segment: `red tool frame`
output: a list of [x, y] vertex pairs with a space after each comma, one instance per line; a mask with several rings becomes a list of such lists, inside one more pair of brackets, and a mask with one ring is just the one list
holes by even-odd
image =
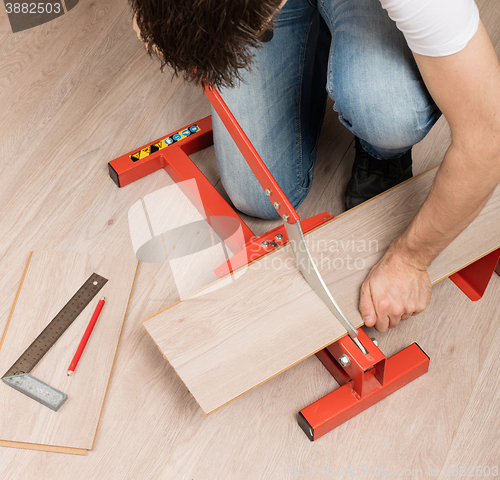
[[497, 249], [473, 263], [462, 269], [449, 277], [471, 300], [476, 301], [481, 299], [494, 272], [500, 275], [500, 249]]
[[[368, 351], [368, 355], [362, 355], [359, 349], [350, 338], [346, 336], [316, 354], [340, 385], [337, 389], [303, 409], [299, 413], [299, 424], [309, 439], [313, 441], [350, 419], [427, 372], [429, 365], [429, 359], [416, 343], [411, 345], [389, 358], [385, 357], [375, 344], [369, 339], [364, 331], [360, 329], [358, 338]], [[338, 360], [344, 360], [344, 367]]]
[[[254, 234], [190, 159], [189, 155], [213, 144], [211, 117], [206, 117], [181, 129], [111, 161], [108, 165], [110, 175], [118, 187], [122, 187], [162, 168], [179, 184], [185, 193], [235, 255], [230, 261], [216, 269], [217, 276], [221, 277], [288, 242], [283, 224], [260, 237]], [[316, 439], [428, 371], [429, 358], [415, 343], [388, 359], [360, 328], [358, 337], [369, 352], [364, 355], [348, 335], [316, 354], [320, 360], [341, 385], [338, 389], [307, 407], [299, 411], [299, 424], [311, 441]], [[216, 91], [206, 87], [205, 92], [273, 203], [278, 201], [277, 211], [291, 224], [300, 218], [265, 166], [250, 142]], [[497, 272], [500, 276], [499, 249], [450, 277], [471, 299], [476, 300], [481, 297], [497, 265]], [[326, 212], [302, 221], [302, 228], [305, 233], [333, 217]], [[235, 240], [233, 227], [223, 220], [226, 216], [239, 220], [243, 232], [244, 244]], [[194, 191], [181, 182], [195, 178], [198, 190]], [[338, 361], [348, 358], [349, 365], [342, 365]]]

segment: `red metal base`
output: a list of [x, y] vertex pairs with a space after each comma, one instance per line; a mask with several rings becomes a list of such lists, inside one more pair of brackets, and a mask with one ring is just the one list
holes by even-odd
[[471, 300], [476, 301], [481, 299], [492, 276], [495, 271], [500, 275], [500, 249], [498, 249], [464, 268], [449, 277]]
[[[339, 388], [300, 411], [298, 423], [312, 442], [412, 381], [428, 371], [429, 359], [417, 344], [413, 344], [398, 353], [387, 359], [363, 331], [359, 330], [358, 338], [368, 351], [368, 355], [363, 355], [359, 349], [349, 337], [345, 337], [316, 354], [340, 384]], [[351, 363], [343, 368], [337, 360], [343, 355], [347, 355]]]
[[[177, 182], [182, 190], [233, 252], [238, 252], [255, 237], [253, 233], [188, 156], [213, 144], [213, 137], [211, 117], [208, 116], [179, 130], [124, 155], [108, 163], [110, 176], [120, 188], [162, 168], [166, 170], [172, 179]], [[243, 233], [243, 241], [237, 241], [241, 236], [235, 235], [234, 220], [240, 225]], [[191, 179], [196, 179], [196, 188], [191, 190], [192, 182], [184, 182]]]

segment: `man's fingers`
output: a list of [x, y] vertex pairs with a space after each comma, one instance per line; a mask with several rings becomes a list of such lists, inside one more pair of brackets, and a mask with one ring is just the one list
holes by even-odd
[[371, 327], [375, 325], [377, 319], [377, 315], [375, 309], [372, 298], [368, 279], [363, 284], [361, 288], [361, 293], [359, 307], [362, 317], [364, 322], [367, 327]]
[[402, 320], [404, 319], [404, 315], [400, 315], [402, 316], [392, 316], [390, 320], [389, 327], [390, 329], [397, 327], [401, 321]]
[[427, 272], [413, 267], [407, 263], [393, 256], [383, 258], [378, 264], [373, 267], [361, 288], [359, 307], [365, 326], [374, 327], [380, 332], [384, 332], [389, 328], [394, 328], [402, 321], [421, 312], [429, 304], [432, 289]]
[[379, 332], [383, 333], [383, 332], [387, 331], [388, 328], [390, 328], [390, 318], [386, 315], [378, 315], [376, 322], [374, 325], [375, 329]]

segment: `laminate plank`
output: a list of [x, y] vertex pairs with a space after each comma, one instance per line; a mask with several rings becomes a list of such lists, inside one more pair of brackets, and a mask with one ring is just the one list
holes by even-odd
[[[180, 84], [168, 82], [165, 76], [151, 76], [145, 79], [132, 74], [136, 69], [147, 73], [153, 66], [148, 58], [144, 61], [142, 47], [134, 41], [133, 47], [127, 46], [134, 37], [131, 31], [130, 38], [126, 38], [107, 54], [44, 129], [43, 133], [35, 138], [13, 164], [8, 165], [15, 157], [8, 155], [0, 159], [3, 174], [0, 179], [0, 230], [7, 233], [0, 238], [0, 253], [12, 269], [24, 262], [19, 255], [26, 255], [31, 250], [46, 249], [55, 250], [102, 190], [108, 186], [118, 190], [109, 177], [106, 163], [122, 153], [127, 145], [133, 145], [150, 125], [155, 115], [163, 109]], [[14, 295], [12, 285], [0, 278], [0, 289]], [[163, 89], [163, 97], [159, 100], [152, 93]], [[111, 230], [103, 225], [95, 224], [102, 233]], [[132, 99], [125, 105], [120, 101], [128, 96]], [[128, 56], [126, 63], [120, 55]], [[141, 96], [133, 95], [140, 89]], [[106, 221], [113, 219], [111, 213]], [[129, 121], [133, 115], [134, 122]]]
[[[117, 2], [100, 2], [98, 3], [82, 3], [78, 15], [67, 14], [43, 25], [11, 36], [2, 46], [3, 68], [0, 77], [0, 84], [8, 84], [10, 88], [4, 88], [0, 96], [0, 106], [4, 112], [0, 124], [5, 140], [0, 147], [2, 157], [9, 153], [11, 161], [24, 150], [64, 104], [88, 75], [128, 31], [129, 15]], [[104, 31], [98, 33], [104, 26]], [[98, 42], [95, 37], [101, 37]], [[30, 136], [25, 135], [28, 130]]]
[[[263, 276], [255, 271], [246, 272], [243, 277], [220, 290], [187, 300], [191, 304], [195, 302], [198, 309], [172, 309], [166, 322], [163, 315], [150, 324], [146, 321], [145, 326], [204, 411], [210, 413], [241, 394], [277, 374], [308, 356], [312, 345], [322, 348], [346, 333], [299, 275], [291, 274], [287, 277], [280, 273], [276, 275], [277, 289], [272, 282], [260, 281]], [[304, 332], [304, 318], [308, 318], [308, 335], [297, 336], [297, 332]], [[275, 290], [280, 302], [267, 294], [270, 289]], [[250, 279], [254, 280], [251, 291], [243, 287]], [[229, 295], [235, 302], [229, 308], [225, 303]], [[263, 318], [268, 322], [266, 330], [261, 329]], [[195, 310], [203, 310], [202, 316]], [[284, 283], [290, 288], [282, 289]]]
[[[211, 287], [216, 290], [201, 297], [196, 295], [144, 321], [145, 328], [177, 372], [206, 414], [211, 412], [337, 340], [346, 332], [306, 283], [297, 269], [290, 247], [286, 246], [255, 262], [233, 283], [218, 289], [217, 284]], [[354, 325], [359, 326], [363, 324], [358, 308], [360, 286], [372, 266], [380, 259], [392, 240], [405, 229], [426, 197], [436, 172], [434, 168], [317, 228], [305, 237], [326, 283], [340, 307]], [[438, 256], [428, 270], [432, 282], [436, 283], [471, 262], [497, 248], [500, 242], [500, 224], [499, 220], [500, 187], [477, 219]], [[308, 335], [302, 334], [307, 323]]]
[[[454, 471], [454, 467], [465, 467], [467, 475], [488, 477], [500, 469], [500, 437], [498, 433], [500, 429], [500, 413], [498, 407], [500, 403], [500, 327], [496, 327], [496, 334], [483, 338], [484, 347], [489, 346], [486, 358], [482, 364], [479, 374], [462, 417], [445, 461], [441, 463], [439, 470], [440, 474], [439, 479], [450, 477]], [[491, 307], [492, 313], [496, 313], [496, 318], [492, 318], [492, 324], [497, 326], [500, 315], [498, 309], [500, 293], [497, 288], [496, 296]], [[475, 364], [478, 360], [477, 352], [470, 357]], [[491, 320], [487, 317], [481, 317], [482, 322]], [[476, 467], [481, 467], [477, 471]]]
[[43, 449], [47, 444], [50, 451], [61, 451], [82, 454], [83, 450], [92, 449], [109, 381], [137, 267], [137, 261], [66, 253], [36, 252], [30, 259], [10, 321], [7, 326], [0, 354], [0, 371], [7, 371], [10, 367], [94, 271], [108, 279], [107, 283], [97, 295], [106, 297], [106, 303], [73, 376], [67, 376], [66, 372], [98, 300], [93, 300], [34, 368], [32, 375], [68, 395], [68, 399], [58, 412], [53, 411], [2, 383], [0, 426], [0, 445], [7, 446], [17, 443], [19, 448]]
[[[132, 296], [96, 438], [95, 448], [84, 457], [7, 449], [0, 449], [0, 476], [5, 478], [30, 479], [35, 477], [49, 480], [58, 471], [58, 478], [71, 479], [108, 478], [113, 479], [156, 479], [164, 467], [165, 460], [171, 456], [184, 432], [199, 409], [190, 401], [189, 394], [173, 370], [163, 358], [140, 323], [143, 316], [157, 312], [159, 308], [171, 304], [176, 289], [167, 264], [159, 265], [140, 263]], [[99, 249], [101, 237], [94, 235], [87, 238], [89, 249]], [[116, 240], [118, 248], [117, 254], [121, 256], [120, 245], [128, 244], [129, 239], [117, 235]], [[96, 212], [103, 206], [95, 204]]]

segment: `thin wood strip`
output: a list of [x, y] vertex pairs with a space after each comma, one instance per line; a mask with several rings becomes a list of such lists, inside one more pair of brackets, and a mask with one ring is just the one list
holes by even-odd
[[[132, 285], [126, 307], [124, 315], [124, 321], [121, 327], [119, 336], [118, 341], [112, 363], [110, 373], [103, 400], [102, 405], [104, 406], [108, 392], [109, 386], [115, 363], [124, 327], [125, 321], [129, 308], [133, 290], [133, 286], [135, 282], [137, 276], [137, 272], [139, 267], [139, 263], [137, 261], [136, 271], [135, 269], [134, 277], [132, 281]], [[92, 443], [92, 447], [88, 450], [93, 450], [99, 427], [102, 416], [103, 408], [101, 408], [98, 419], [94, 436]]]
[[2, 349], [3, 343], [7, 334], [8, 329], [15, 309], [27, 272], [32, 258], [33, 252], [30, 252], [26, 265], [24, 269], [18, 289], [16, 293], [15, 298], [8, 317], [2, 336], [0, 339], [0, 350]]
[[70, 454], [79, 455], [85, 456], [88, 450], [84, 449], [68, 447], [37, 444], [22, 442], [15, 442], [0, 440], [0, 446], [12, 448], [31, 450], [41, 451]]

